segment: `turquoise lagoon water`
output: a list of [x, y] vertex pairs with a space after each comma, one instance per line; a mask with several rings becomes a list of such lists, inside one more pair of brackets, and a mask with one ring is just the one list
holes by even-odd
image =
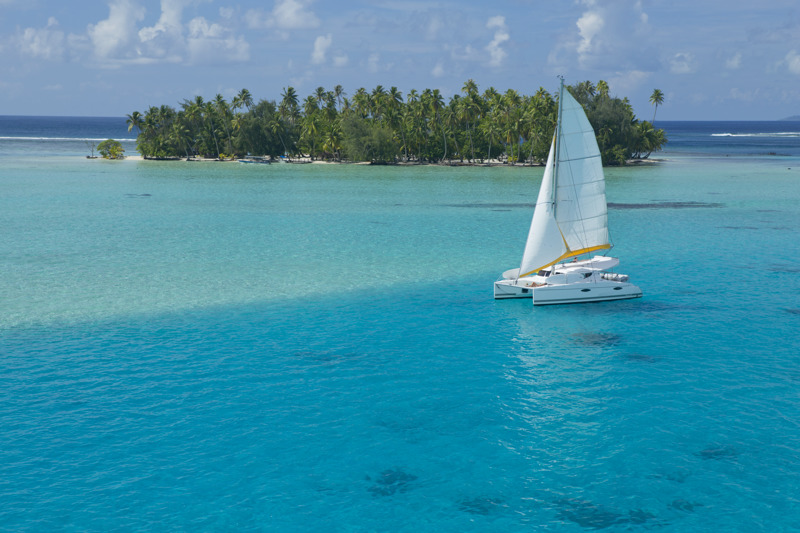
[[[800, 353], [800, 244], [800, 145], [753, 124], [745, 136], [707, 135], [702, 124], [666, 123], [672, 144], [660, 164], [608, 170], [609, 219], [621, 267], [645, 291], [642, 300], [535, 309], [526, 301], [493, 301], [490, 285], [501, 271], [517, 265], [542, 169], [270, 165], [86, 160], [84, 146], [55, 135], [26, 139], [6, 124], [0, 140], [0, 358], [0, 529], [11, 531], [208, 531], [795, 531], [800, 530]], [[720, 123], [712, 134], [735, 133]]]

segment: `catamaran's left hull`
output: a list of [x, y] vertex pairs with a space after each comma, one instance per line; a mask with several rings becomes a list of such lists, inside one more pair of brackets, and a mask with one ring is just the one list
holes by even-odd
[[521, 279], [517, 280], [502, 280], [494, 282], [494, 299], [500, 299], [525, 298], [531, 298], [533, 295], [533, 288], [531, 282]]

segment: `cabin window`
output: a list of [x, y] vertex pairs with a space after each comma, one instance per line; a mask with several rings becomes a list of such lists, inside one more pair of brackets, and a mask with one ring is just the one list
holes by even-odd
[[584, 279], [585, 279], [591, 276], [593, 274], [590, 272], [586, 273], [584, 273]]
[[613, 291], [614, 290], [620, 290], [623, 288], [621, 287], [614, 287]]
[[590, 289], [581, 289], [581, 292], [590, 292]]
[[540, 270], [538, 273], [539, 276], [541, 276], [545, 277], [550, 276], [551, 272], [551, 271], [544, 270]]
[[522, 291], [520, 291], [524, 294], [527, 294], [529, 291], [529, 289], [522, 289]]

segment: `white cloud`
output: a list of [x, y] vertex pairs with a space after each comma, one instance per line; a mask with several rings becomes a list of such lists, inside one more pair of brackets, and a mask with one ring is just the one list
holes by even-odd
[[600, 13], [591, 11], [583, 14], [576, 24], [578, 27], [581, 40], [577, 48], [578, 55], [584, 55], [592, 53], [594, 45], [599, 38], [600, 33], [605, 25], [605, 21]]
[[[249, 60], [249, 44], [240, 36], [235, 36], [231, 30], [222, 24], [210, 22], [203, 17], [197, 17], [186, 23], [182, 21], [184, 8], [199, 0], [161, 0], [161, 13], [155, 24], [137, 29], [137, 23], [144, 19], [145, 10], [134, 0], [110, 0], [109, 5], [109, 18], [87, 27], [88, 39], [96, 57], [106, 66], [116, 66], [122, 63], [145, 64], [170, 62], [175, 63], [186, 61], [190, 63], [215, 63], [232, 61], [237, 62]], [[86, 47], [79, 37], [70, 35], [69, 44], [76, 50]], [[224, 9], [219, 13], [226, 14]]]
[[308, 3], [301, 0], [278, 0], [273, 11], [275, 19], [275, 25], [283, 29], [294, 29], [313, 28], [319, 26], [320, 22], [313, 12], [306, 10]]
[[185, 50], [185, 44], [183, 34], [182, 13], [186, 0], [161, 0], [161, 7], [162, 11], [159, 19], [154, 26], [146, 27], [139, 30], [138, 35], [142, 47], [138, 53], [151, 58], [168, 58], [173, 61], [179, 61]]
[[800, 54], [797, 53], [795, 49], [786, 54], [785, 62], [789, 71], [794, 74], [800, 75]]
[[137, 34], [136, 23], [144, 18], [145, 10], [133, 0], [112, 0], [109, 4], [109, 18], [88, 26], [87, 32], [94, 48], [95, 55], [101, 59], [113, 59], [122, 57], [130, 50], [129, 45]]
[[670, 61], [670, 72], [674, 74], [690, 74], [696, 71], [696, 63], [693, 54], [689, 53], [676, 53]]
[[176, 34], [180, 35], [182, 23], [181, 21], [182, 17], [183, 4], [183, 0], [162, 0], [161, 4], [162, 12], [158, 21], [154, 26], [142, 28], [138, 33], [139, 37], [143, 42], [155, 39], [160, 35], [165, 34]]
[[320, 26], [320, 19], [309, 9], [311, 1], [307, 0], [276, 0], [274, 8], [270, 13], [266, 13], [261, 10], [249, 10], [246, 15], [249, 28], [256, 29], [273, 28], [279, 30], [284, 30], [311, 29]]
[[438, 62], [432, 70], [431, 75], [438, 78], [443, 76], [445, 75], [445, 71], [443, 66], [441, 62]]
[[652, 31], [648, 23], [649, 17], [643, 10], [641, 0], [585, 0], [580, 3], [586, 7], [576, 21], [574, 32], [566, 35], [550, 54], [549, 61], [551, 65], [557, 65], [561, 70], [577, 62], [577, 66], [582, 69], [594, 69], [604, 71], [620, 69], [645, 71], [654, 70], [654, 55], [650, 41]]
[[379, 63], [380, 57], [378, 53], [373, 53], [369, 55], [367, 62], [367, 67], [369, 71], [374, 73], [379, 70]]
[[487, 22], [486, 27], [490, 29], [499, 28], [505, 28], [505, 16], [498, 15], [489, 18]]
[[645, 81], [651, 77], [651, 73], [635, 70], [617, 73], [608, 80], [610, 87], [613, 87], [614, 91], [623, 94], [627, 94], [637, 89], [643, 85]]
[[333, 57], [333, 65], [336, 67], [342, 67], [346, 66], [349, 62], [349, 57], [345, 54], [341, 54]]
[[759, 90], [757, 89], [750, 91], [742, 91], [737, 88], [732, 88], [729, 92], [731, 99], [740, 101], [749, 102], [756, 101], [759, 97]]
[[325, 62], [328, 48], [332, 45], [332, 35], [328, 34], [324, 36], [318, 36], [315, 40], [311, 58], [311, 62], [314, 64], [321, 64]]
[[241, 37], [233, 36], [230, 30], [217, 23], [210, 23], [203, 17], [196, 17], [189, 22], [188, 27], [189, 32], [187, 43], [190, 63], [196, 63], [224, 62], [231, 61], [241, 62], [249, 60], [249, 44]]
[[468, 44], [462, 48], [457, 46], [449, 47], [445, 47], [445, 50], [449, 48], [450, 56], [453, 61], [479, 61], [485, 61], [486, 55], [472, 48], [472, 46]]
[[736, 53], [735, 55], [727, 59], [724, 66], [728, 69], [733, 70], [739, 69], [741, 65], [741, 61], [742, 57], [741, 53]]
[[224, 31], [223, 27], [215, 23], [210, 24], [204, 17], [196, 17], [188, 23], [189, 37], [193, 39], [218, 39], [223, 37]]
[[441, 19], [437, 16], [434, 15], [429, 18], [426, 28], [426, 39], [431, 40], [435, 40], [443, 26]]
[[50, 17], [46, 28], [26, 28], [22, 33], [18, 40], [18, 44], [22, 53], [32, 57], [47, 60], [57, 60], [63, 58], [64, 42], [64, 33], [57, 29], [58, 22], [55, 18]]
[[501, 16], [493, 16], [487, 22], [486, 27], [489, 29], [495, 29], [494, 39], [485, 47], [490, 56], [489, 65], [493, 67], [497, 67], [501, 66], [507, 54], [505, 50], [500, 46], [510, 38], [505, 22], [505, 17]]

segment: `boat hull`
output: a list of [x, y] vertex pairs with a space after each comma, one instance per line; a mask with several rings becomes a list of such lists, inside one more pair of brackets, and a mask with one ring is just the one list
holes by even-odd
[[564, 285], [550, 285], [534, 289], [532, 297], [534, 306], [576, 303], [587, 303], [630, 299], [642, 297], [642, 291], [638, 286], [625, 282], [604, 281], [604, 282], [584, 284], [579, 283]]
[[530, 281], [521, 280], [502, 280], [494, 282], [494, 299], [532, 298], [533, 294], [533, 288]]
[[586, 303], [630, 299], [642, 297], [642, 292], [639, 287], [630, 283], [606, 280], [560, 284], [553, 284], [533, 285], [530, 281], [520, 280], [501, 280], [494, 283], [494, 299], [527, 298], [532, 299], [534, 305], [551, 305], [575, 303]]

